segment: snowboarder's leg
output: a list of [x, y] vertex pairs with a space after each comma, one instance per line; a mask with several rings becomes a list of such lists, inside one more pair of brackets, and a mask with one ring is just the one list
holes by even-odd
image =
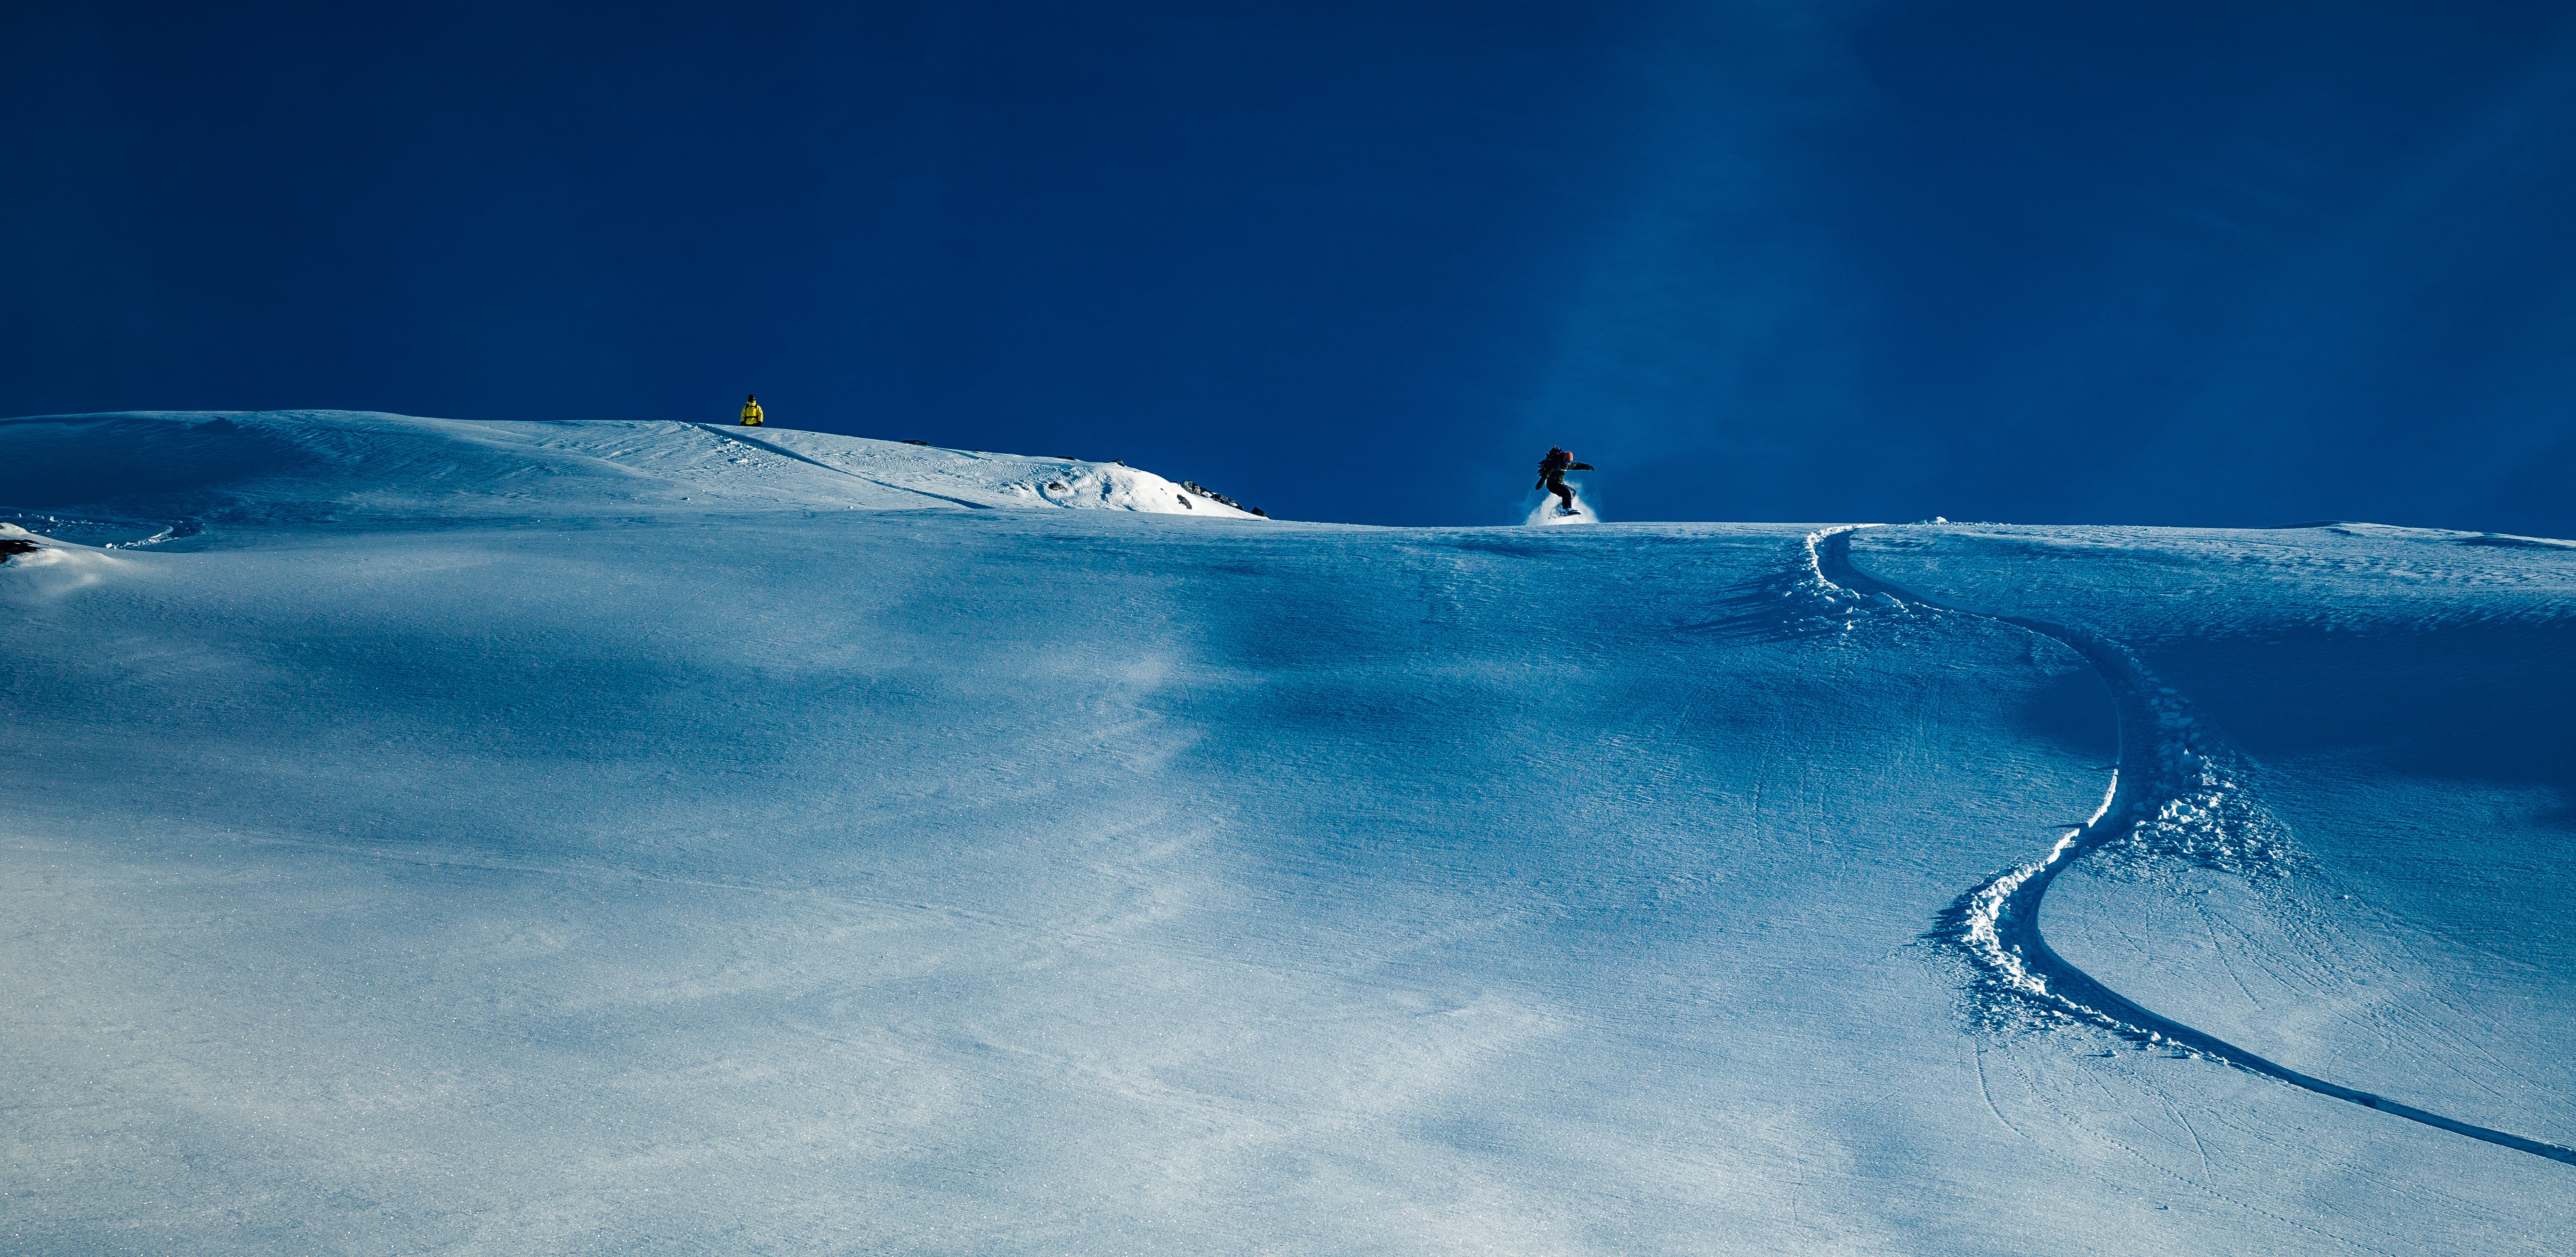
[[1549, 491], [1560, 498], [1562, 511], [1569, 513], [1575, 511], [1574, 500], [1575, 496], [1573, 491], [1561, 478], [1551, 477], [1548, 486]]

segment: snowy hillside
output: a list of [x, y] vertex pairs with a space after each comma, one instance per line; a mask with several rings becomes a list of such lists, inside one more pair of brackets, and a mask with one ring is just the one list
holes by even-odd
[[11, 461], [0, 469], [0, 506], [24, 509], [86, 505], [201, 521], [440, 516], [730, 508], [863, 509], [1062, 507], [1244, 519], [1255, 517], [1208, 494], [1116, 462], [1027, 457], [789, 430], [670, 422], [483, 423], [352, 412], [144, 413], [8, 421]]
[[2576, 548], [2556, 541], [2344, 525], [2258, 530], [1664, 524], [1412, 529], [1265, 522], [1131, 468], [778, 431], [629, 423], [493, 424], [305, 412], [0, 421], [0, 603], [22, 627], [0, 690], [13, 764], [0, 786], [7, 1236], [26, 1252], [2561, 1253], [2576, 1245], [2576, 950]]

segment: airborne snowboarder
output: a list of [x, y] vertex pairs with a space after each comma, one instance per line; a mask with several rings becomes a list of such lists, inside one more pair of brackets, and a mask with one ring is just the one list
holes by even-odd
[[1563, 514], [1575, 514], [1575, 491], [1563, 481], [1567, 471], [1586, 471], [1594, 469], [1590, 464], [1575, 462], [1569, 450], [1552, 447], [1539, 466], [1540, 479], [1536, 487], [1554, 494], [1560, 499], [1559, 511]]
[[762, 426], [764, 422], [764, 414], [754, 395], [748, 395], [741, 412], [740, 426]]

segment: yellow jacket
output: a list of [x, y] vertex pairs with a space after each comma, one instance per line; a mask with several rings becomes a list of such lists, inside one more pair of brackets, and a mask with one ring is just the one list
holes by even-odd
[[748, 401], [742, 409], [740, 422], [742, 426], [761, 426], [764, 418], [762, 409], [756, 401]]

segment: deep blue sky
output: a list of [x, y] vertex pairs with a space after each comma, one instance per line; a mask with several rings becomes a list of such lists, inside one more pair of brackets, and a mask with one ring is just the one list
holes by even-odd
[[1508, 522], [1550, 442], [1601, 466], [1593, 491], [1611, 519], [1917, 519], [2259, 524], [2327, 517], [2576, 536], [2576, 5], [2549, 3], [1552, 3], [1286, 3], [156, 6], [10, 3], [0, 21], [0, 414], [143, 408], [349, 407], [470, 418], [728, 418], [749, 389], [787, 426], [1127, 462], [1199, 481], [1286, 516], [1391, 523]]

